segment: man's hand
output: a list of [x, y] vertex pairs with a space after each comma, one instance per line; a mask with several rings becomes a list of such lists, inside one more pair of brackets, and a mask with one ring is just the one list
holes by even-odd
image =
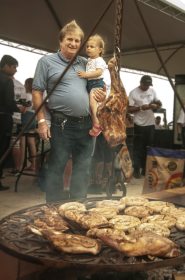
[[105, 100], [106, 96], [106, 92], [105, 88], [103, 89], [99, 88], [95, 88], [97, 89], [93, 89], [93, 91], [94, 99], [98, 102], [103, 102]]
[[149, 107], [153, 110], [154, 110], [158, 109], [162, 107], [162, 104], [160, 100], [156, 100], [158, 101], [154, 101], [150, 103], [151, 107]]
[[19, 107], [20, 113], [25, 113], [27, 111], [27, 107], [21, 105], [17, 105], [18, 109]]
[[154, 102], [157, 106], [158, 104], [158, 107], [161, 107], [162, 106], [162, 102], [159, 100], [158, 100]]
[[151, 110], [155, 110], [159, 108], [159, 104], [153, 103], [149, 103], [151, 104], [146, 104], [142, 105], [142, 110], [145, 110], [143, 111], [148, 110], [150, 109]]
[[39, 124], [38, 125], [38, 130], [37, 130], [39, 135], [42, 140], [49, 140], [47, 139], [51, 138], [50, 129], [47, 124], [46, 122], [46, 121]]
[[154, 103], [153, 103], [151, 104], [150, 105], [150, 109], [155, 110], [160, 107], [156, 104]]

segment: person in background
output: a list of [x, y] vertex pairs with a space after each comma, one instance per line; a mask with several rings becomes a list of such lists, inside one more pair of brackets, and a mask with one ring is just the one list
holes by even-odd
[[[26, 133], [30, 133], [30, 135], [26, 136], [27, 137], [27, 141], [30, 159], [31, 165], [23, 169], [26, 171], [36, 172], [36, 160], [37, 152], [35, 136], [36, 125], [36, 121], [35, 118], [25, 131]], [[32, 106], [32, 88], [33, 78], [27, 78], [25, 81], [26, 98], [25, 105], [26, 103], [25, 112], [21, 114], [22, 125], [23, 127], [28, 123], [33, 116], [34, 114], [34, 110]], [[24, 155], [25, 146], [25, 136], [23, 136], [21, 140], [22, 144], [22, 152]]]
[[155, 89], [151, 88], [152, 84], [152, 78], [148, 75], [141, 76], [140, 85], [131, 91], [128, 98], [129, 102], [128, 112], [134, 114], [134, 138], [133, 159], [133, 163], [134, 171], [133, 175], [135, 178], [139, 178], [143, 175], [145, 175], [145, 170], [147, 151], [147, 146], [152, 146], [153, 144], [155, 128], [155, 118], [153, 110], [159, 109], [162, 105], [161, 102], [158, 98]]
[[[13, 121], [12, 116], [13, 112], [21, 112], [22, 108], [22, 106], [18, 107], [15, 101], [14, 96], [15, 96], [14, 89], [14, 84], [12, 78], [16, 72], [17, 70], [18, 65], [18, 61], [13, 57], [9, 55], [5, 55], [1, 58], [0, 65], [0, 157], [1, 161], [0, 166], [0, 178], [2, 178], [6, 157], [3, 161], [2, 158], [9, 146], [12, 132], [13, 125]], [[8, 189], [10, 187], [3, 186], [1, 179], [0, 180], [0, 191], [3, 191]]]
[[[12, 148], [12, 153], [13, 163], [14, 165], [10, 173], [13, 175], [17, 176], [19, 173], [21, 169], [23, 161], [23, 156], [21, 146], [21, 139], [18, 139], [17, 141]], [[15, 99], [17, 106], [20, 106], [21, 102], [21, 100], [25, 100], [26, 98], [26, 92], [23, 84], [12, 76], [14, 87]], [[14, 112], [12, 118], [13, 116], [13, 126], [11, 140], [11, 145], [13, 144], [19, 133], [21, 128], [21, 113], [19, 112]]]
[[[87, 60], [84, 58], [76, 55], [80, 48], [84, 35], [82, 30], [75, 20], [73, 20], [64, 26], [59, 33], [59, 39], [60, 49], [57, 53], [45, 56], [40, 59], [37, 65], [33, 83], [33, 102], [35, 110], [42, 104], [44, 91], [47, 90], [48, 95], [52, 91], [48, 101], [48, 106], [51, 116], [51, 127], [49, 127], [46, 121], [45, 110], [43, 106], [37, 114], [38, 126], [38, 133], [43, 140], [50, 138], [51, 146], [48, 161], [48, 168], [46, 182], [46, 202], [58, 201], [65, 198], [65, 194], [63, 190], [63, 176], [66, 164], [71, 155], [72, 159], [72, 174], [70, 188], [70, 198], [74, 199], [85, 198], [87, 194], [91, 156], [93, 148], [93, 138], [88, 134], [92, 124], [89, 105], [89, 96], [87, 90], [87, 83], [86, 79], [81, 79], [78, 75], [78, 71], [85, 71]], [[105, 97], [105, 91], [98, 89], [94, 93], [96, 101], [101, 102]], [[60, 76], [69, 64], [73, 58], [74, 60], [71, 66], [65, 74], [63, 78], [59, 81]], [[58, 83], [53, 91], [53, 87], [58, 81]]]
[[161, 125], [161, 117], [160, 116], [156, 116], [155, 121], [155, 129], [160, 130], [165, 128]]
[[105, 44], [101, 36], [100, 36], [96, 34], [96, 35], [90, 37], [86, 45], [86, 52], [89, 58], [88, 59], [86, 67], [86, 72], [84, 71], [79, 71], [78, 73], [79, 77], [88, 79], [87, 80], [87, 89], [90, 94], [90, 103], [91, 113], [93, 125], [92, 129], [89, 132], [90, 135], [96, 137], [101, 133], [101, 129], [98, 118], [97, 117], [97, 111], [98, 103], [94, 97], [94, 90], [92, 89], [100, 88], [104, 89], [105, 85], [105, 84], [103, 80], [104, 75], [103, 74], [105, 69], [107, 68], [106, 63], [102, 57], [102, 56], [104, 52], [104, 46]]
[[177, 120], [177, 134], [178, 132], [177, 137], [178, 141], [182, 141], [182, 148], [185, 148], [185, 113], [183, 109], [181, 108], [178, 119]]

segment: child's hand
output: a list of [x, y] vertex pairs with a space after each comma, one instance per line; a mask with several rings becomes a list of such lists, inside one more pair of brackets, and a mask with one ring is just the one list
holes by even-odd
[[86, 78], [86, 72], [82, 71], [78, 71], [77, 73], [79, 77], [84, 78]]

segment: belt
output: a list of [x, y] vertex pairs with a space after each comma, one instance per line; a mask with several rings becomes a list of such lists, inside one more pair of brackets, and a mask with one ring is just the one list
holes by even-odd
[[81, 116], [77, 117], [66, 115], [63, 113], [59, 111], [56, 111], [50, 110], [51, 116], [59, 118], [62, 118], [76, 122], [79, 122], [87, 120], [90, 118], [90, 115], [85, 116]]

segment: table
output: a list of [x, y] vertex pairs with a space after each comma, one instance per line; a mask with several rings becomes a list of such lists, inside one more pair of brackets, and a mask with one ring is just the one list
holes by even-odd
[[176, 188], [164, 190], [159, 192], [155, 192], [151, 193], [143, 194], [144, 197], [154, 200], [162, 200], [168, 202], [174, 203], [178, 205], [178, 206], [182, 206], [185, 207], [185, 186], [177, 188]]

